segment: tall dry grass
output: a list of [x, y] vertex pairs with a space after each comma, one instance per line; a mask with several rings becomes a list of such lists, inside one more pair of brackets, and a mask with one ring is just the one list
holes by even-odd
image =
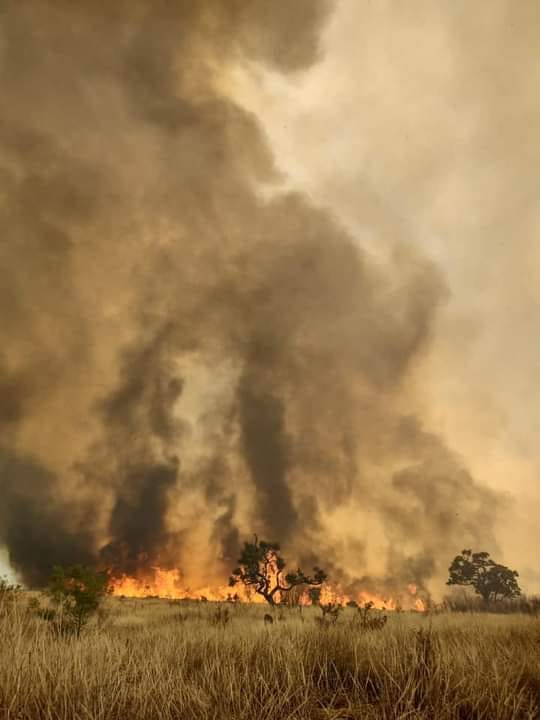
[[379, 718], [423, 718], [431, 720], [482, 718], [489, 720], [540, 718], [540, 620], [526, 615], [452, 614], [422, 615], [405, 613], [393, 614], [382, 630], [365, 631], [359, 627], [354, 609], [344, 610], [335, 625], [323, 626], [315, 622], [318, 609], [288, 610], [275, 613], [275, 623], [266, 626], [262, 619], [267, 607], [223, 605], [219, 611], [214, 603], [172, 603], [162, 600], [107, 600], [104, 610], [86, 628], [81, 638], [55, 634], [53, 624], [36, 616], [24, 594], [0, 610], [0, 718], [23, 720], [163, 719], [268, 720], [299, 720]]

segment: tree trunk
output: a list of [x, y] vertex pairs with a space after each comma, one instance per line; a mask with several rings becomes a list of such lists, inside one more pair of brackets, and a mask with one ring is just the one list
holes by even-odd
[[491, 597], [491, 593], [488, 591], [481, 591], [480, 593], [483, 600], [486, 605], [488, 605], [490, 601]]

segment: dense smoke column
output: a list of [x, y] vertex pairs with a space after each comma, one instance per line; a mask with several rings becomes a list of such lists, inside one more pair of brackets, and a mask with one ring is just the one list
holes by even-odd
[[29, 458], [0, 448], [0, 477], [2, 481], [2, 502], [0, 508], [0, 523], [2, 540], [8, 548], [13, 566], [23, 572], [25, 581], [32, 586], [41, 586], [46, 582], [55, 564], [95, 563], [96, 559], [92, 552], [92, 517], [87, 514], [87, 510], [68, 500], [62, 502], [54, 495], [57, 491], [57, 481], [46, 468]]
[[[52, 444], [67, 441], [54, 436], [64, 408], [58, 406], [56, 395], [64, 383], [70, 384], [87, 363], [88, 333], [78, 300], [72, 264], [76, 250], [70, 230], [87, 222], [97, 210], [107, 189], [106, 179], [99, 170], [66, 153], [55, 140], [35, 128], [26, 127], [6, 111], [0, 124], [0, 220], [3, 235], [0, 244], [0, 321], [3, 344], [0, 360], [0, 542], [7, 546], [11, 562], [29, 585], [43, 585], [55, 564], [95, 561], [93, 500], [79, 504], [70, 486], [35, 451], [33, 445], [42, 443], [41, 435], [51, 434]], [[24, 442], [24, 427], [34, 415], [38, 426], [31, 441]], [[0, 64], [0, 74], [9, 75], [8, 62]], [[16, 74], [4, 85], [10, 98], [9, 86], [18, 79]], [[9, 33], [9, 22], [4, 28], [4, 41]]]
[[[445, 296], [444, 282], [432, 266], [405, 249], [383, 268], [370, 260], [327, 211], [314, 207], [300, 194], [277, 194], [279, 176], [256, 119], [229, 99], [228, 72], [234, 64], [254, 60], [286, 72], [309, 67], [317, 58], [319, 34], [331, 3], [303, 0], [286, 5], [259, 0], [207, 0], [202, 2], [20, 3], [4, 3], [0, 40], [0, 72], [6, 107], [0, 130], [0, 213], [7, 240], [0, 247], [0, 267], [10, 269], [1, 285], [0, 321], [6, 337], [0, 367], [2, 441], [1, 490], [8, 500], [0, 515], [0, 540], [8, 549], [12, 563], [32, 585], [41, 582], [53, 563], [74, 560], [107, 564], [119, 572], [143, 572], [155, 564], [184, 567], [193, 557], [221, 554], [223, 576], [243, 537], [257, 530], [286, 545], [290, 555], [312, 561], [315, 545], [343, 583], [352, 586], [363, 572], [364, 556], [353, 573], [342, 568], [339, 546], [324, 530], [325, 515], [347, 505], [369, 508], [385, 528], [389, 560], [379, 576], [387, 583], [429, 578], [443, 560], [439, 551], [463, 540], [491, 539], [491, 514], [478, 512], [483, 503], [496, 507], [497, 499], [476, 484], [437, 438], [430, 442], [419, 421], [405, 422], [402, 396], [415, 361], [428, 345], [436, 309]], [[230, 392], [204, 398], [220, 371]], [[256, 191], [260, 183], [275, 183], [276, 196], [264, 202]], [[460, 496], [456, 513], [443, 514], [446, 502]], [[200, 375], [207, 378], [190, 398], [189, 391]], [[420, 513], [423, 522], [410, 522], [407, 512]], [[428, 507], [438, 509], [432, 523]]]
[[111, 515], [110, 525], [113, 540], [102, 549], [102, 559], [113, 571], [134, 574], [143, 566], [158, 562], [167, 542], [167, 536], [163, 526], [167, 507], [167, 490], [175, 485], [178, 476], [174, 464], [160, 465], [155, 463], [150, 466], [139, 465], [123, 476], [122, 490], [116, 500]]
[[[89, 484], [114, 488], [114, 499], [108, 523], [109, 540], [100, 553], [101, 560], [113, 571], [133, 574], [142, 568], [164, 562], [169, 541], [166, 519], [170, 491], [176, 486], [179, 478], [179, 459], [174, 449], [182, 434], [182, 423], [174, 417], [174, 408], [182, 396], [183, 382], [175, 367], [174, 358], [173, 328], [168, 322], [154, 330], [156, 323], [149, 322], [152, 332], [139, 333], [136, 344], [122, 351], [120, 367], [120, 381], [115, 389], [99, 402], [96, 411], [100, 417], [105, 436], [96, 446], [86, 464], [85, 470]], [[101, 476], [96, 476], [96, 458], [98, 471], [101, 466]]]
[[289, 534], [296, 529], [298, 519], [287, 480], [287, 474], [289, 462], [283, 403], [280, 398], [272, 394], [270, 389], [264, 385], [264, 374], [256, 374], [243, 373], [240, 380], [238, 394], [239, 414], [242, 436], [243, 452], [257, 491], [256, 500], [257, 513], [263, 524], [262, 529], [266, 536], [285, 542], [289, 541]]

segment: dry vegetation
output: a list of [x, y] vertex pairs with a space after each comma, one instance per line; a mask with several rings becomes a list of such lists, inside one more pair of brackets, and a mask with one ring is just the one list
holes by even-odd
[[361, 629], [356, 610], [345, 608], [335, 623], [314, 622], [321, 614], [317, 608], [275, 610], [273, 624], [263, 622], [266, 606], [109, 598], [79, 638], [55, 634], [54, 624], [30, 609], [28, 593], [21, 593], [15, 601], [3, 604], [0, 620], [0, 717], [21, 720], [165, 719], [298, 720], [377, 718], [428, 718], [432, 720], [483, 718], [487, 720], [540, 717], [540, 620], [533, 615], [513, 614], [508, 615], [444, 613], [435, 614], [393, 613], [381, 628]]

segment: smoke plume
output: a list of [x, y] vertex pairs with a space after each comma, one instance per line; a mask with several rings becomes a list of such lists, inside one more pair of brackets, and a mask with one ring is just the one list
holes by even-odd
[[6, 544], [11, 562], [29, 584], [39, 585], [56, 562], [85, 561], [133, 574], [152, 566], [178, 567], [191, 584], [225, 578], [242, 539], [253, 532], [282, 543], [293, 559], [321, 561], [346, 586], [398, 587], [413, 581], [424, 587], [462, 546], [493, 542], [492, 521], [500, 499], [476, 483], [458, 458], [409, 411], [410, 372], [429, 345], [435, 314], [447, 295], [444, 279], [433, 265], [403, 245], [385, 262], [371, 258], [326, 209], [317, 208], [303, 195], [280, 190], [280, 175], [257, 119], [231, 99], [231, 72], [242, 63], [260, 63], [284, 73], [305, 70], [318, 59], [319, 37], [333, 4], [324, 0], [299, 0], [288, 4], [242, 0], [77, 2], [8, 1], [3, 4], [0, 34], [0, 79], [3, 98], [0, 128], [1, 267], [0, 310], [3, 339], [0, 366], [1, 487], [0, 544]]

